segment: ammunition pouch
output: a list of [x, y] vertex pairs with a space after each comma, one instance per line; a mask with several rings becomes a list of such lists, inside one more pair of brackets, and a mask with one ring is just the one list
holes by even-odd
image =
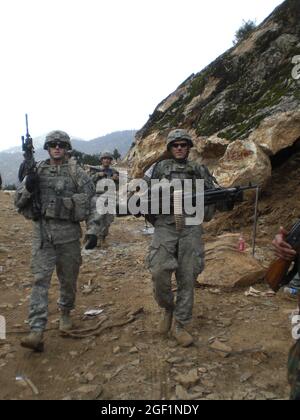
[[72, 213], [72, 218], [74, 222], [80, 222], [86, 220], [90, 214], [91, 209], [90, 204], [90, 202], [89, 198], [87, 194], [82, 193], [80, 194], [74, 194], [72, 197], [73, 206]]
[[69, 198], [57, 197], [51, 200], [50, 200], [44, 212], [44, 215], [45, 219], [71, 220], [72, 220], [72, 210], [73, 204], [71, 199]]
[[80, 222], [86, 220], [90, 213], [90, 205], [88, 196], [85, 194], [75, 194], [71, 197], [57, 197], [49, 202], [45, 210], [44, 215], [45, 219], [53, 219], [64, 220], [74, 222]]

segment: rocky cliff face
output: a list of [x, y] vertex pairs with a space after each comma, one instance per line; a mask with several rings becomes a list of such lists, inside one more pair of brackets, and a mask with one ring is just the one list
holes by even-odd
[[264, 185], [272, 174], [272, 157], [282, 150], [294, 145], [300, 138], [300, 0], [286, 0], [247, 38], [225, 53], [198, 74], [192, 75], [174, 92], [159, 104], [144, 127], [137, 134], [135, 147], [129, 152], [127, 159], [134, 176], [141, 176], [145, 169], [162, 157], [165, 149], [165, 139], [169, 131], [175, 127], [186, 128], [195, 139], [195, 147], [191, 157], [207, 165], [214, 173], [221, 185], [228, 186], [250, 181]]

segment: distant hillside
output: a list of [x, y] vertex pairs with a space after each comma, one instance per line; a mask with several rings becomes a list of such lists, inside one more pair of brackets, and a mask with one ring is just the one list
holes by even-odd
[[[134, 141], [136, 131], [132, 130], [129, 130], [116, 132], [88, 141], [87, 141], [73, 137], [72, 140], [73, 148], [81, 152], [88, 154], [99, 154], [104, 151], [113, 151], [116, 147], [122, 156], [125, 156]], [[19, 147], [15, 147], [0, 153], [0, 171], [3, 181], [3, 185], [13, 184], [17, 182], [17, 174], [19, 166], [23, 159], [22, 154]], [[37, 161], [47, 158], [47, 152], [43, 151], [44, 136], [39, 136], [33, 140], [36, 150], [35, 157]]]

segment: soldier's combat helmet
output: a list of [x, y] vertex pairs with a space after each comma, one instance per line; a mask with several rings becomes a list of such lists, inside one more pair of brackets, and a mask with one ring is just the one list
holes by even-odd
[[47, 150], [48, 148], [49, 143], [57, 141], [63, 143], [67, 145], [68, 150], [72, 150], [71, 140], [69, 135], [66, 132], [58, 130], [54, 130], [56, 131], [51, 131], [51, 132], [47, 134], [44, 145], [44, 149]]
[[100, 162], [105, 158], [107, 158], [113, 160], [114, 158], [112, 154], [113, 153], [107, 152], [103, 152], [102, 154], [101, 152], [100, 158]]
[[193, 147], [194, 145], [191, 137], [186, 130], [182, 129], [174, 129], [176, 130], [172, 130], [168, 135], [167, 140], [167, 148], [169, 149], [172, 143], [179, 140], [185, 140], [189, 143], [190, 147]]

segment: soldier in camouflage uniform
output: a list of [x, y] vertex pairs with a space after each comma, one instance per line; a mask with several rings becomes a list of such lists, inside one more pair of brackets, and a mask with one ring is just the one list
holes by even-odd
[[[159, 306], [164, 309], [164, 315], [161, 321], [159, 329], [162, 334], [166, 334], [171, 330], [173, 315], [175, 319], [173, 334], [179, 344], [186, 347], [193, 343], [193, 338], [186, 328], [192, 319], [194, 296], [194, 288], [197, 277], [204, 270], [204, 247], [202, 239], [203, 230], [201, 225], [191, 226], [183, 226], [180, 230], [176, 225], [174, 215], [158, 215], [154, 223], [155, 233], [147, 260], [149, 268], [152, 274], [155, 298]], [[196, 179], [204, 179], [206, 189], [215, 188], [214, 179], [206, 167], [195, 162], [188, 160], [190, 149], [193, 145], [192, 137], [184, 130], [178, 129], [170, 132], [167, 139], [167, 147], [173, 159], [164, 160], [152, 166], [145, 174], [145, 179], [150, 185], [151, 179], [172, 181], [174, 179], [192, 179], [194, 188]], [[171, 283], [171, 276], [175, 272], [177, 282], [177, 298], [175, 304]], [[214, 205], [205, 208], [205, 221], [211, 220], [216, 210]], [[219, 210], [226, 210], [222, 202]]]
[[[300, 339], [295, 344], [290, 351], [289, 355], [288, 366], [288, 379], [291, 386], [291, 400], [300, 400]], [[276, 256], [285, 260], [294, 261], [298, 254], [292, 248], [285, 240], [287, 232], [284, 228], [280, 228], [280, 232], [276, 236], [273, 242], [274, 247]], [[300, 295], [298, 295], [298, 306], [300, 309]], [[300, 264], [298, 258], [298, 270], [300, 275]]]
[[[15, 201], [16, 206], [21, 214], [32, 220], [34, 225], [32, 259], [32, 271], [34, 275], [34, 282], [31, 297], [30, 306], [29, 321], [31, 333], [21, 341], [21, 346], [37, 351], [44, 351], [43, 333], [46, 327], [48, 315], [48, 292], [52, 276], [55, 269], [60, 283], [60, 299], [58, 303], [61, 311], [60, 323], [59, 327], [61, 331], [71, 330], [72, 326], [70, 311], [74, 308], [76, 293], [76, 287], [81, 261], [81, 254], [80, 243], [81, 231], [80, 222], [89, 219], [91, 212], [91, 200], [95, 193], [94, 185], [86, 173], [74, 162], [68, 162], [66, 155], [71, 148], [70, 138], [67, 133], [60, 131], [52, 131], [46, 137], [44, 149], [48, 151], [50, 159], [37, 164], [37, 170], [35, 174], [28, 175], [18, 189]], [[33, 217], [31, 202], [35, 190], [39, 190], [40, 214], [38, 218]]]
[[[95, 214], [95, 217], [88, 222], [87, 229], [86, 240], [87, 242], [85, 248], [89, 250], [95, 248], [97, 244], [104, 245], [106, 237], [108, 236], [110, 226], [114, 220], [114, 215], [107, 213], [103, 215]], [[111, 168], [111, 166], [113, 159], [113, 155], [109, 152], [103, 152], [100, 157], [100, 162], [101, 166], [90, 166], [89, 169], [91, 178], [96, 188], [96, 194], [95, 199], [101, 196], [105, 191], [98, 182], [104, 179], [110, 179], [114, 181], [118, 186], [119, 178], [119, 173], [115, 169]]]

